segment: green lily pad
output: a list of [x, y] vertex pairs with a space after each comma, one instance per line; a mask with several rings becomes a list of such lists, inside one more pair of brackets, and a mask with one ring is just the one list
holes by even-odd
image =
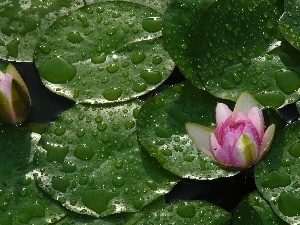
[[176, 203], [168, 204], [158, 204], [155, 209], [147, 213], [138, 220], [134, 225], [150, 224], [154, 225], [167, 224], [174, 224], [176, 221], [176, 224], [216, 224], [221, 225], [230, 224], [231, 217], [230, 213], [219, 207], [207, 202], [199, 201], [181, 201]]
[[65, 212], [63, 208], [58, 206], [55, 201], [50, 198], [35, 184], [32, 164], [30, 164], [34, 152], [40, 135], [38, 135], [22, 128], [7, 127], [2, 125], [0, 128], [0, 155], [1, 153], [0, 162], [0, 224], [6, 225], [7, 224], [47, 224], [55, 222], [65, 216]]
[[135, 212], [160, 196], [170, 191], [173, 186], [178, 182], [179, 178], [161, 168], [156, 160], [150, 156], [144, 148], [140, 147], [136, 137], [135, 119], [141, 103], [137, 101], [124, 104], [118, 104], [105, 106], [77, 105], [60, 115], [58, 119], [51, 123], [48, 130], [42, 135], [39, 148], [35, 158], [38, 168], [39, 177], [37, 181], [41, 188], [67, 208], [75, 212], [100, 217], [122, 212]]
[[232, 217], [232, 225], [244, 225], [246, 220], [248, 225], [268, 225], [272, 224], [281, 225], [286, 225], [287, 223], [282, 220], [274, 213], [272, 209], [268, 203], [259, 193], [260, 192], [255, 191], [255, 192], [250, 193], [247, 197], [242, 200], [238, 206], [234, 209]]
[[101, 103], [127, 100], [141, 95], [155, 88], [165, 80], [171, 73], [174, 67], [174, 63], [163, 48], [161, 37], [161, 15], [156, 11], [145, 6], [133, 3], [115, 1], [117, 2], [104, 2], [85, 7], [57, 20], [48, 30], [39, 43], [35, 53], [35, 63], [45, 86], [56, 93], [81, 103]]
[[69, 12], [83, 6], [83, 0], [45, 0], [41, 1], [35, 0], [28, 1], [10, 0], [8, 1], [1, 1], [0, 6], [0, 58], [5, 59], [19, 61], [32, 61], [33, 57], [34, 49], [41, 36], [52, 23], [59, 17], [65, 15]]
[[215, 122], [215, 108], [218, 101], [232, 106], [232, 102], [216, 98], [205, 91], [198, 89], [188, 82], [184, 82], [169, 88], [160, 94], [152, 98], [143, 104], [140, 111], [137, 122], [138, 128], [138, 135], [139, 139], [151, 155], [157, 159], [164, 168], [181, 177], [203, 180], [214, 179], [221, 177], [232, 176], [236, 173], [226, 171], [218, 167], [211, 158], [198, 150], [189, 137], [185, 129], [185, 122], [194, 122], [211, 128]]
[[300, 33], [300, 18], [299, 14], [300, 12], [299, 5], [300, 7], [300, 2], [297, 0], [285, 0], [284, 3], [284, 12], [280, 19], [280, 24], [279, 24], [282, 34], [289, 43], [298, 49], [300, 49], [300, 41], [299, 37]]
[[194, 56], [190, 55], [193, 50], [189, 47], [192, 47], [192, 40], [193, 39], [189, 38], [194, 36], [194, 28], [193, 24], [196, 24], [199, 16], [206, 10], [209, 5], [217, 0], [204, 0], [200, 1], [190, 0], [185, 0], [184, 4], [179, 0], [173, 0], [170, 4], [163, 16], [163, 35], [165, 43], [165, 48], [169, 53], [176, 65], [180, 70], [188, 79], [193, 77], [193, 82], [198, 86], [196, 87], [202, 88], [202, 82], [200, 77], [198, 77], [198, 71], [195, 67], [194, 60]]
[[255, 179], [258, 190], [269, 203], [278, 216], [289, 224], [299, 224], [300, 220], [300, 196], [299, 189], [300, 185], [299, 180], [300, 152], [300, 121], [288, 125], [277, 133], [274, 141], [269, 153], [255, 168]]
[[[283, 1], [275, 0], [266, 2], [261, 0], [249, 1], [215, 1], [208, 6], [207, 1], [192, 1], [193, 3], [185, 5], [178, 0], [165, 12], [163, 34], [166, 40], [166, 48], [184, 75], [195, 85], [199, 88], [205, 87], [209, 92], [218, 97], [232, 100], [236, 100], [244, 90], [251, 92], [262, 105], [267, 106], [280, 107], [299, 100], [300, 94], [299, 56], [293, 57], [299, 55], [298, 51], [281, 39], [278, 28], [278, 21], [283, 11]], [[195, 18], [185, 23], [176, 18], [188, 14], [194, 15]], [[177, 36], [178, 30], [188, 30]]]
[[34, 152], [33, 150], [37, 145], [39, 138], [40, 140], [40, 135], [36, 133], [33, 133], [26, 129], [12, 127], [0, 125], [0, 156], [1, 154], [0, 161], [0, 177], [9, 177], [15, 171], [28, 164], [32, 162]]
[[[166, 9], [170, 1], [171, 0], [116, 0], [119, 1], [126, 1], [136, 3], [147, 6], [148, 7], [152, 8], [161, 13], [163, 13]], [[86, 3], [89, 4], [98, 3], [108, 1], [110, 0], [86, 0]]]

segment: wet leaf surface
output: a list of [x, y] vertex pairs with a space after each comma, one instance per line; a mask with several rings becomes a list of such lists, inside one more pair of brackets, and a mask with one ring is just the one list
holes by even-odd
[[175, 174], [183, 178], [202, 179], [215, 179], [219, 177], [233, 176], [235, 172], [228, 172], [220, 168], [207, 156], [198, 150], [189, 137], [185, 129], [185, 122], [194, 122], [209, 127], [213, 127], [215, 122], [215, 109], [217, 102], [223, 102], [232, 106], [232, 102], [215, 98], [207, 92], [200, 90], [193, 86], [188, 81], [174, 86], [155, 96], [143, 104], [140, 111], [138, 119], [138, 135], [139, 139], [151, 155], [157, 159], [163, 167]]
[[41, 36], [52, 23], [59, 17], [65, 15], [69, 12], [79, 8], [84, 5], [82, 0], [66, 0], [62, 1], [58, 0], [54, 0], [38, 1], [36, 0], [28, 1], [10, 0], [8, 1], [1, 1], [0, 6], [0, 58], [5, 59], [19, 61], [32, 61], [33, 57], [34, 49]]
[[135, 212], [160, 196], [170, 191], [179, 179], [161, 168], [154, 158], [148, 155], [147, 151], [138, 145], [135, 129], [135, 119], [141, 103], [135, 101], [130, 103], [104, 106], [77, 105], [60, 115], [58, 119], [54, 121], [42, 136], [39, 149], [35, 159], [38, 169], [39, 176], [37, 180], [40, 186], [55, 199], [67, 208], [78, 213], [90, 215], [97, 217], [123, 212]]
[[35, 55], [35, 62], [38, 70], [46, 87], [58, 94], [81, 103], [99, 103], [121, 101], [127, 100], [141, 95], [154, 89], [169, 76], [174, 68], [174, 63], [163, 48], [161, 37], [161, 14], [154, 10], [144, 6], [128, 2], [105, 2], [98, 4], [94, 4], [89, 7], [85, 7], [57, 20], [53, 26], [49, 29], [39, 43]]
[[287, 223], [282, 220], [274, 213], [272, 209], [268, 203], [259, 193], [259, 192], [256, 191], [251, 193], [243, 199], [233, 212], [232, 219], [232, 225], [240, 225], [245, 224], [245, 221], [247, 221], [247, 224], [252, 225], [256, 224], [263, 225], [277, 224], [278, 225], [286, 225]]
[[289, 43], [298, 49], [300, 49], [300, 41], [299, 37], [300, 33], [300, 18], [299, 16], [300, 10], [299, 8], [300, 4], [299, 0], [285, 0], [284, 3], [284, 12], [280, 19], [280, 30], [285, 38], [285, 39], [289, 41]]
[[[177, 1], [167, 10], [164, 16], [164, 36], [166, 40], [166, 48], [185, 76], [200, 89], [203, 85], [209, 92], [218, 97], [232, 100], [236, 100], [241, 93], [248, 89], [262, 105], [267, 106], [280, 107], [298, 100], [300, 95], [300, 87], [299, 64], [297, 60], [299, 56], [299, 52], [283, 40], [279, 33], [278, 26], [278, 21], [283, 11], [283, 2], [278, 0], [263, 2], [259, 0], [253, 1], [215, 1], [208, 6], [207, 1], [193, 1], [189, 4], [181, 4]], [[185, 23], [175, 17], [188, 14], [195, 15], [195, 11], [202, 12], [197, 14], [197, 18]], [[178, 28], [183, 26], [180, 30], [190, 30], [181, 33]]]
[[269, 153], [255, 168], [255, 178], [257, 187], [264, 197], [269, 203], [278, 216], [290, 224], [297, 224], [300, 220], [299, 214], [300, 204], [299, 186], [300, 140], [300, 122], [295, 122], [288, 125], [276, 134], [275, 139]]

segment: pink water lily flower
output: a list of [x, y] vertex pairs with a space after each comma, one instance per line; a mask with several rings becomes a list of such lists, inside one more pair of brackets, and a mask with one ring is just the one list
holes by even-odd
[[198, 149], [215, 160], [222, 167], [241, 170], [249, 167], [256, 163], [264, 157], [268, 151], [271, 145], [275, 131], [275, 124], [270, 125], [265, 131], [264, 119], [262, 112], [258, 107], [256, 101], [250, 93], [244, 91], [238, 99], [233, 112], [224, 103], [218, 103], [216, 109], [216, 130], [214, 131], [208, 128], [198, 124], [188, 122], [185, 126], [188, 134]]
[[12, 64], [9, 64], [6, 70], [6, 74], [0, 71], [0, 122], [4, 123], [9, 124], [17, 125], [23, 123], [29, 114], [31, 102], [28, 90], [23, 80], [18, 72]]

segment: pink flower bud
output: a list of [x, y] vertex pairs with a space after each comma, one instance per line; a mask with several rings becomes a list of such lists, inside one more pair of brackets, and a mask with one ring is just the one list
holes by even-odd
[[23, 123], [27, 117], [30, 111], [31, 102], [28, 90], [23, 80], [18, 72], [12, 64], [9, 64], [5, 74], [0, 71], [0, 122], [4, 123], [9, 124], [17, 125]]
[[237, 101], [233, 112], [224, 103], [218, 103], [216, 109], [216, 130], [213, 131], [201, 125], [193, 123], [186, 123], [186, 129], [188, 134], [199, 150], [200, 150], [212, 158], [221, 166], [227, 168], [244, 169], [249, 167], [261, 160], [263, 156], [265, 156], [271, 145], [275, 131], [275, 125], [273, 124], [265, 130], [264, 117], [263, 119], [262, 111], [258, 108], [256, 100], [247, 92], [243, 92]]

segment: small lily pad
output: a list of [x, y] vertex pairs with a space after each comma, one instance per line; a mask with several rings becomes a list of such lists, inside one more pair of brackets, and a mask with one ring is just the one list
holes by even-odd
[[42, 135], [35, 161], [38, 167], [37, 171], [38, 175], [37, 181], [41, 188], [67, 208], [77, 213], [100, 217], [123, 212], [135, 212], [160, 196], [168, 192], [178, 182], [179, 178], [161, 168], [158, 162], [150, 156], [144, 148], [139, 146], [136, 134], [135, 121], [141, 102], [135, 101], [123, 104], [105, 105], [107, 106], [77, 105], [63, 113], [50, 125], [48, 130]]
[[[164, 34], [166, 48], [184, 75], [195, 85], [199, 88], [205, 87], [209, 92], [218, 97], [236, 101], [242, 92], [249, 91], [263, 105], [278, 108], [298, 100], [300, 96], [299, 51], [288, 44], [279, 34], [278, 21], [283, 11], [283, 2], [279, 0], [265, 2], [260, 0], [250, 1], [187, 1], [191, 4], [183, 4], [178, 0], [169, 7], [164, 16]], [[183, 22], [182, 15], [194, 15], [193, 19], [189, 18], [189, 22]]]
[[109, 1], [84, 7], [57, 20], [47, 31], [37, 46], [35, 53], [35, 62], [43, 82], [49, 89], [58, 94], [78, 102], [95, 104], [100, 103], [124, 101], [141, 95], [154, 89], [159, 85], [170, 75], [174, 68], [174, 63], [163, 48], [161, 37], [161, 14], [150, 8], [139, 4], [128, 2]]
[[281, 225], [287, 225], [287, 223], [282, 220], [274, 213], [272, 209], [268, 203], [259, 193], [260, 192], [255, 191], [255, 192], [250, 193], [247, 197], [242, 200], [238, 206], [234, 209], [232, 217], [232, 225], [244, 225], [246, 220], [248, 225], [268, 225], [272, 224]]
[[221, 177], [232, 176], [236, 173], [226, 171], [218, 167], [211, 158], [198, 150], [189, 137], [185, 129], [185, 122], [194, 122], [209, 127], [213, 127], [215, 122], [215, 108], [218, 101], [233, 106], [232, 102], [216, 98], [205, 91], [199, 89], [187, 82], [182, 83], [169, 88], [160, 94], [153, 97], [142, 105], [138, 118], [138, 135], [139, 139], [151, 155], [157, 159], [164, 168], [181, 177], [203, 180], [210, 179], [215, 179]]
[[299, 189], [300, 185], [299, 180], [300, 152], [300, 122], [296, 122], [291, 124], [290, 124], [276, 134], [275, 139], [269, 153], [255, 168], [255, 179], [258, 190], [269, 203], [278, 216], [289, 224], [298, 224], [300, 221], [300, 198]]
[[299, 8], [300, 4], [298, 0], [285, 0], [284, 3], [284, 12], [280, 19], [280, 29], [285, 39], [289, 41], [289, 43], [298, 49], [300, 49], [300, 41], [299, 37], [300, 33], [300, 15], [299, 17], [300, 10]]
[[0, 58], [5, 59], [19, 61], [32, 61], [35, 47], [41, 36], [52, 23], [59, 17], [65, 15], [69, 12], [83, 6], [84, 2], [83, 0], [66, 0], [62, 1], [58, 0], [36, 1], [25, 1], [11, 0], [9, 1], [1, 1], [0, 6]]
[[156, 208], [145, 212], [145, 214], [135, 223], [128, 223], [131, 224], [139, 225], [146, 224], [158, 225], [163, 224], [171, 224], [175, 223], [182, 224], [213, 224], [226, 225], [230, 224], [231, 217], [230, 213], [219, 207], [210, 203], [202, 201], [181, 201], [176, 203], [168, 204], [162, 204], [159, 201]]

